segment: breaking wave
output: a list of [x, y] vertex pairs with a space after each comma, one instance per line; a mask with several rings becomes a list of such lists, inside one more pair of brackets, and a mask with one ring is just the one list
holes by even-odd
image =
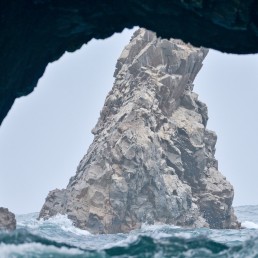
[[243, 221], [245, 222], [241, 222], [243, 223], [241, 224], [243, 228], [256, 229], [258, 229], [258, 224], [255, 223], [251, 221]]
[[17, 216], [18, 226], [17, 230], [11, 233], [3, 232], [0, 233], [0, 258], [21, 258], [73, 257], [82, 258], [89, 257], [103, 258], [112, 257], [122, 258], [133, 257], [153, 257], [157, 258], [170, 257], [193, 257], [197, 258], [210, 257], [226, 258], [230, 257], [241, 258], [248, 257], [253, 258], [258, 257], [258, 244], [257, 215], [255, 212], [251, 217], [250, 206], [246, 210], [242, 207], [240, 210], [240, 220], [244, 218], [242, 224], [245, 229], [237, 230], [214, 230], [201, 228], [199, 229], [187, 229], [169, 225], [149, 225], [143, 224], [141, 229], [132, 231], [128, 234], [92, 235], [87, 231], [75, 228], [67, 217], [62, 215], [58, 215], [48, 220], [37, 220], [38, 213]]
[[82, 257], [258, 257], [258, 238], [252, 238], [239, 245], [230, 247], [225, 244], [216, 242], [206, 237], [188, 238], [169, 236], [154, 237], [145, 235], [129, 236], [123, 243], [119, 242], [115, 245], [111, 247], [100, 248], [96, 250], [84, 249], [64, 243], [53, 241], [33, 235], [23, 230], [11, 234], [4, 233], [0, 234], [0, 256], [4, 258], [13, 257], [29, 257]]

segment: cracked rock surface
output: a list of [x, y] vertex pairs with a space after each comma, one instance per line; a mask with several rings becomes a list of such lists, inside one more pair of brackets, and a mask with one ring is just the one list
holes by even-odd
[[5, 230], [12, 231], [16, 229], [16, 222], [15, 215], [6, 208], [0, 207], [0, 230]]
[[142, 223], [164, 223], [190, 227], [235, 228], [239, 227], [232, 208], [232, 203], [234, 194], [233, 187], [218, 170], [218, 163], [214, 156], [217, 137], [215, 133], [206, 128], [208, 118], [207, 106], [198, 99], [198, 95], [193, 92], [193, 82], [202, 65], [203, 60], [209, 51], [204, 48], [196, 48], [179, 40], [173, 39], [169, 40], [157, 38], [155, 34], [145, 29], [139, 29], [134, 34], [130, 42], [125, 48], [117, 62], [115, 73], [115, 81], [112, 89], [108, 95], [96, 126], [91, 132], [96, 136], [87, 153], [80, 162], [75, 175], [71, 179], [66, 189], [50, 191], [40, 213], [40, 218], [48, 218], [58, 213], [67, 214], [77, 227], [88, 230], [93, 233], [109, 233], [126, 232], [140, 227]]

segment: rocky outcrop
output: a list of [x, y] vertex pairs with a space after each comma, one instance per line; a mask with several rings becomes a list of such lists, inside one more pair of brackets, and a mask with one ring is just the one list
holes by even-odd
[[234, 0], [220, 1], [150, 0], [146, 1], [142, 0], [118, 1], [111, 0], [107, 1], [64, 0], [60, 1], [46, 0], [37, 0], [15, 1], [1, 0], [0, 5], [0, 59], [0, 125], [16, 98], [27, 95], [32, 92], [48, 64], [58, 59], [67, 51], [75, 51], [93, 38], [104, 39], [116, 32], [120, 32], [125, 28], [130, 28], [138, 26], [157, 32], [159, 36], [179, 38], [194, 45], [217, 49], [224, 52], [237, 53], [258, 53], [258, 4], [257, 0], [239, 1]]
[[95, 136], [93, 143], [79, 165], [75, 176], [71, 178], [67, 188], [50, 192], [40, 213], [40, 218], [48, 218], [58, 213], [67, 214], [77, 227], [88, 230], [94, 233], [107, 233], [126, 232], [140, 227], [142, 223], [165, 223], [191, 227], [236, 228], [238, 224], [232, 208], [233, 188], [223, 175], [218, 170], [218, 163], [214, 156], [217, 137], [215, 133], [206, 128], [208, 117], [206, 105], [199, 100], [197, 94], [193, 92], [193, 82], [208, 51], [204, 48], [196, 48], [179, 40], [163, 40], [156, 38], [155, 34], [144, 29], [139, 29], [133, 36], [130, 42], [123, 51], [116, 65], [114, 86], [107, 97], [98, 122], [92, 132]]
[[16, 229], [16, 222], [15, 215], [6, 208], [0, 207], [0, 231], [3, 230], [5, 230], [12, 231]]

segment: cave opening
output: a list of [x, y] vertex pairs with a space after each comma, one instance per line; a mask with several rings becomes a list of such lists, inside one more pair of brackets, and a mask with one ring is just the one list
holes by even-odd
[[[134, 30], [125, 30], [120, 34], [116, 34], [108, 39], [100, 41], [93, 40], [74, 53], [67, 53], [59, 60], [49, 65], [33, 93], [28, 96], [17, 100], [0, 128], [0, 202], [2, 206], [8, 207], [18, 214], [39, 211], [49, 191], [56, 188], [64, 188], [75, 172], [80, 160], [86, 153], [87, 149], [93, 138], [90, 132], [96, 123], [105, 98], [113, 83], [113, 73], [115, 69], [115, 63], [123, 48], [128, 42]], [[255, 162], [258, 151], [258, 138], [256, 134], [258, 127], [256, 120], [256, 101], [258, 94], [257, 81], [258, 55], [241, 56], [224, 54], [211, 50], [204, 62], [204, 66], [196, 78], [194, 91], [199, 94], [199, 99], [207, 104], [209, 112], [208, 128], [215, 131], [218, 136], [216, 156], [219, 162], [219, 169], [229, 180], [235, 188], [235, 200], [234, 205], [251, 204], [257, 204], [256, 197], [258, 192], [254, 178], [256, 166]]]

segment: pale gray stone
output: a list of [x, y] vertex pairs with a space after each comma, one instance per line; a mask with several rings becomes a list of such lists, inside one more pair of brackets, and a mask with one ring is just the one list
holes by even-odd
[[0, 207], [0, 230], [5, 230], [12, 231], [16, 229], [16, 222], [15, 215], [6, 208]]
[[198, 95], [193, 92], [193, 82], [202, 65], [203, 60], [209, 51], [203, 48], [196, 48], [179, 40], [173, 39], [169, 40], [156, 38], [155, 34], [144, 29], [139, 29], [134, 34], [130, 42], [123, 51], [116, 65], [114, 86], [108, 95], [98, 121], [92, 133], [96, 136], [87, 153], [80, 162], [75, 176], [71, 178], [67, 188], [50, 192], [40, 213], [40, 218], [48, 218], [58, 213], [67, 214], [77, 227], [88, 230], [94, 233], [107, 233], [126, 232], [140, 227], [142, 223], [164, 223], [192, 227], [231, 228], [240, 227], [232, 210], [233, 188], [218, 170], [218, 165], [214, 156], [215, 152], [216, 134], [206, 129], [208, 117], [206, 105], [198, 100]]

